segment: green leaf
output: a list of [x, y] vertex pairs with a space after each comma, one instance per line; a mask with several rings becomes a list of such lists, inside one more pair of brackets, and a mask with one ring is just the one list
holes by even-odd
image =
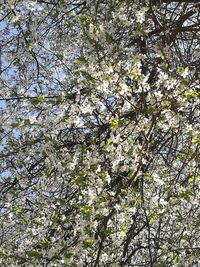
[[173, 263], [176, 264], [179, 262], [179, 257], [177, 253], [175, 252], [173, 252]]
[[70, 117], [67, 115], [63, 115], [65, 116], [62, 116], [60, 121], [63, 122], [67, 121]]
[[91, 239], [87, 239], [83, 241], [84, 247], [92, 247], [95, 242], [95, 240]]
[[66, 205], [66, 201], [63, 199], [58, 199], [59, 202], [61, 206], [65, 206]]
[[86, 64], [88, 62], [85, 58], [84, 56], [81, 56], [79, 57], [75, 60], [76, 65], [77, 64]]
[[29, 257], [34, 257], [32, 258], [40, 259], [41, 258], [41, 254], [39, 252], [32, 250], [26, 252]]
[[44, 102], [45, 98], [42, 96], [40, 95], [36, 97], [31, 100], [31, 103], [34, 105], [36, 105], [40, 103]]
[[113, 230], [112, 227], [108, 227], [102, 232], [107, 236], [111, 235]]
[[152, 114], [155, 110], [155, 107], [152, 105], [148, 105], [147, 110], [148, 114]]
[[181, 85], [185, 86], [189, 86], [190, 85], [189, 81], [188, 81], [184, 79], [180, 82], [181, 84]]
[[61, 54], [57, 54], [57, 58], [62, 61], [64, 58], [65, 57]]
[[192, 178], [191, 176], [189, 179], [188, 177], [188, 182], [192, 183], [194, 180], [193, 176]]
[[20, 222], [22, 224], [26, 225], [30, 222], [29, 221], [25, 219], [21, 219]]
[[110, 45], [113, 41], [112, 35], [107, 32], [105, 34], [106, 40]]
[[106, 139], [106, 143], [108, 146], [111, 142], [111, 139], [109, 138]]
[[198, 97], [198, 92], [197, 92], [194, 90], [189, 90], [185, 92], [185, 96], [188, 97], [194, 98]]
[[158, 7], [160, 6], [154, 5], [150, 7], [152, 8], [151, 9], [154, 11], [160, 8]]
[[140, 74], [139, 74], [135, 72], [136, 73], [133, 72], [129, 74], [128, 73], [128, 77], [132, 79], [139, 80], [140, 78]]
[[66, 27], [69, 28], [71, 27], [71, 22], [70, 21], [66, 21], [65, 24]]
[[80, 16], [79, 18], [79, 22], [80, 21], [82, 25], [87, 26], [89, 26], [91, 19], [91, 17], [89, 16]]
[[61, 95], [60, 95], [56, 97], [56, 104], [60, 104], [64, 102], [63, 96]]
[[98, 172], [97, 174], [100, 178], [104, 180], [106, 176], [106, 173], [104, 172]]
[[47, 168], [44, 169], [44, 174], [45, 172], [46, 177], [50, 177], [51, 173], [52, 173], [52, 169], [47, 167]]
[[153, 177], [151, 173], [145, 173], [144, 175], [145, 179], [149, 182], [152, 182], [153, 181]]
[[119, 17], [115, 17], [117, 18], [114, 18], [113, 22], [118, 23], [120, 23], [122, 21]]
[[92, 210], [92, 208], [90, 206], [86, 205], [84, 207], [80, 208], [80, 211], [85, 214], [91, 214]]
[[26, 42], [26, 47], [28, 50], [29, 51], [33, 50], [32, 49], [32, 42], [30, 40]]
[[145, 12], [148, 12], [151, 8], [152, 7], [146, 6], [143, 8]]
[[20, 205], [16, 205], [14, 209], [16, 215], [18, 216], [22, 214], [22, 209], [18, 206]]
[[34, 223], [37, 225], [43, 226], [43, 222], [41, 222], [40, 218], [35, 218]]
[[19, 59], [18, 58], [14, 58], [12, 62], [13, 67], [14, 66], [17, 66], [19, 63]]
[[76, 177], [72, 180], [72, 184], [73, 183], [80, 186], [82, 188], [83, 188], [87, 187], [88, 183], [89, 182], [85, 181], [85, 179], [81, 177]]
[[111, 123], [109, 128], [110, 128], [111, 131], [114, 131], [118, 128], [119, 124], [119, 120], [117, 119], [113, 119]]
[[8, 22], [12, 22], [11, 21], [14, 17], [14, 16], [13, 12], [10, 12], [7, 16]]
[[200, 143], [200, 139], [192, 139], [192, 143], [195, 144], [196, 144]]
[[150, 213], [148, 217], [148, 221], [151, 222], [156, 218], [158, 214], [157, 211], [154, 211]]
[[41, 240], [40, 242], [40, 246], [43, 248], [47, 248], [49, 244], [47, 240], [43, 239], [45, 240]]
[[94, 83], [95, 81], [95, 79], [91, 76], [92, 75], [87, 72], [88, 71], [83, 71], [82, 69], [81, 73], [86, 79]]
[[59, 221], [59, 212], [56, 210], [54, 214], [53, 219], [56, 223], [57, 222]]
[[13, 123], [11, 124], [12, 128], [18, 128], [20, 125], [20, 123]]
[[24, 166], [23, 162], [19, 161], [16, 162], [16, 167], [20, 169], [22, 169]]
[[66, 264], [67, 260], [71, 258], [73, 254], [73, 253], [66, 251], [64, 253], [64, 259]]
[[5, 253], [4, 253], [2, 248], [0, 246], [0, 258], [6, 258], [7, 257]]

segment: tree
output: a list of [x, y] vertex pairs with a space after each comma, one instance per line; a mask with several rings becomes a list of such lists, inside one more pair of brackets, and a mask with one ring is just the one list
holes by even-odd
[[199, 23], [200, 1], [169, 1], [155, 0], [145, 1], [119, 0], [25, 1], [3, 0], [1, 8], [1, 42], [0, 46], [1, 56], [1, 106], [1, 140], [0, 155], [1, 177], [0, 182], [1, 200], [1, 228], [0, 232], [1, 242], [0, 258], [2, 266], [142, 266], [194, 266], [198, 264], [199, 244], [198, 228], [200, 224], [199, 209], [199, 153], [200, 137], [199, 110], [200, 106], [199, 95]]

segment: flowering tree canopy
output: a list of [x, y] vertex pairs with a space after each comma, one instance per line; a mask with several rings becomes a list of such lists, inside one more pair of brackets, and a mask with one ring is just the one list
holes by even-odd
[[0, 13], [0, 53], [1, 59], [0, 70], [1, 74], [0, 85], [0, 139], [0, 266], [89, 267], [142, 266], [146, 267], [187, 266], [197, 266], [200, 247], [199, 229], [200, 225], [199, 205], [200, 195], [200, 62], [200, 1], [156, 0], [36, 0], [1, 0]]

